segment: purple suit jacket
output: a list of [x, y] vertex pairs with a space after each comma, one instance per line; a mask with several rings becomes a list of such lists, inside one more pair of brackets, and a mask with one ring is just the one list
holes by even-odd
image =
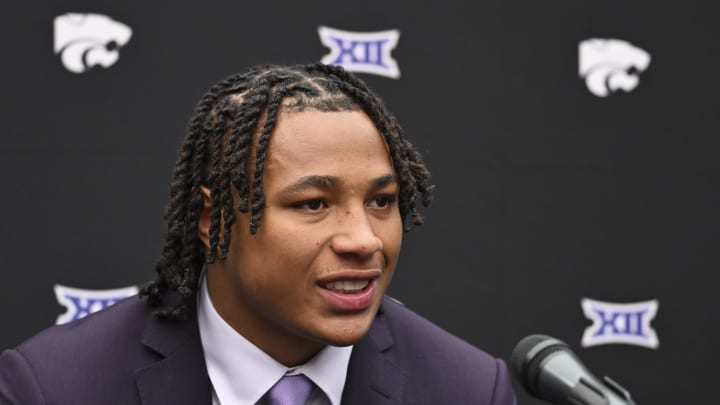
[[[74, 404], [211, 405], [211, 387], [204, 360], [196, 317], [193, 312], [185, 322], [162, 322], [151, 315], [145, 300], [130, 298], [105, 310], [69, 324], [50, 328], [0, 356], [0, 404], [45, 405]], [[515, 404], [515, 399], [505, 364], [450, 334], [387, 297], [369, 332], [352, 350], [342, 404], [462, 404], [505, 405]]]

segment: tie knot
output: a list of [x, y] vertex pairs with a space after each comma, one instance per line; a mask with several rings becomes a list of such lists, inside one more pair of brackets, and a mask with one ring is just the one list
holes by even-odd
[[309, 396], [312, 389], [313, 384], [305, 375], [300, 374], [296, 375], [287, 375], [282, 378], [272, 387], [268, 393], [268, 401], [269, 405], [303, 405]]

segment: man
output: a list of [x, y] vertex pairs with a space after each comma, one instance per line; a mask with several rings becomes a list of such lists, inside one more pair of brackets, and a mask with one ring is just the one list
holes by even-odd
[[272, 404], [299, 403], [326, 404], [510, 404], [515, 402], [504, 363], [465, 343], [384, 296], [394, 271], [407, 222], [423, 223], [415, 201], [428, 205], [432, 195], [428, 172], [417, 151], [403, 136], [395, 119], [365, 84], [341, 68], [322, 65], [288, 67], [262, 66], [228, 78], [213, 86], [198, 104], [177, 161], [167, 213], [168, 233], [154, 281], [141, 288], [141, 300], [130, 299], [79, 321], [47, 330], [0, 357], [0, 400], [14, 404]]

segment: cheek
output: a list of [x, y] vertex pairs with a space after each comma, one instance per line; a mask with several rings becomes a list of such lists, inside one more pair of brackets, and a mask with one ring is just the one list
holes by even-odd
[[383, 247], [384, 253], [388, 261], [392, 261], [393, 266], [397, 260], [402, 243], [403, 230], [402, 229], [402, 224], [398, 215], [398, 219], [385, 224], [380, 231], [379, 229], [378, 235], [383, 242]]
[[275, 274], [270, 276], [298, 279], [304, 276], [311, 277], [308, 270], [312, 265], [322, 244], [321, 240], [307, 231], [296, 227], [272, 228], [268, 227], [268, 236], [263, 237], [254, 254], [247, 255], [256, 261], [256, 266], [261, 266], [273, 270]]

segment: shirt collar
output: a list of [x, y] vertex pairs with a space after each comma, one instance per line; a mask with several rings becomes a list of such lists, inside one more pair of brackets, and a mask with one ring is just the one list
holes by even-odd
[[327, 346], [305, 364], [290, 369], [272, 358], [232, 328], [216, 311], [211, 301], [207, 286], [205, 273], [203, 273], [198, 294], [198, 323], [208, 374], [216, 394], [221, 404], [256, 404], [274, 384], [286, 374], [303, 374], [315, 383], [328, 397], [333, 405], [339, 405], [346, 379], [352, 346], [343, 347]]

